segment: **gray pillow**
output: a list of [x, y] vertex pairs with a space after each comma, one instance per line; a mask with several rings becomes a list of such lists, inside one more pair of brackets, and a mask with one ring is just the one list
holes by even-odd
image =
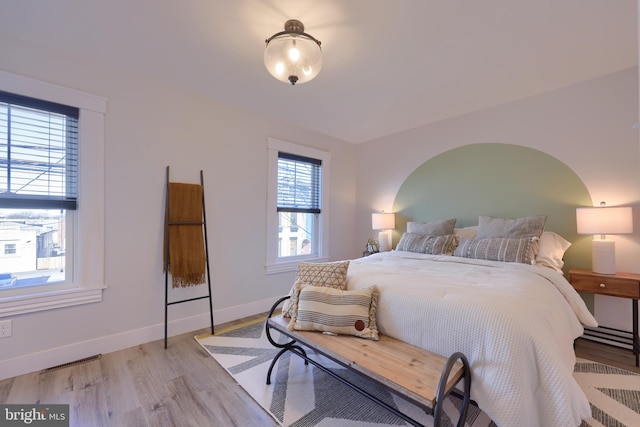
[[414, 233], [404, 233], [401, 238], [396, 248], [397, 251], [404, 251], [418, 253], [438, 255], [452, 255], [455, 248], [458, 242], [458, 237], [453, 234], [451, 234], [440, 236], [432, 236], [424, 234]]
[[535, 257], [539, 250], [539, 239], [535, 237], [530, 237], [526, 238], [490, 238], [475, 240], [462, 238], [455, 250], [454, 256], [504, 262], [515, 262], [527, 264], [534, 264]]
[[535, 216], [515, 218], [503, 218], [488, 216], [479, 216], [479, 224], [476, 239], [492, 238], [496, 237], [507, 238], [515, 238], [540, 237], [543, 231], [547, 216], [543, 215]]
[[437, 220], [426, 222], [418, 222], [412, 221], [407, 223], [407, 233], [415, 233], [433, 236], [440, 236], [453, 234], [456, 221], [456, 218], [449, 218], [451, 219]]

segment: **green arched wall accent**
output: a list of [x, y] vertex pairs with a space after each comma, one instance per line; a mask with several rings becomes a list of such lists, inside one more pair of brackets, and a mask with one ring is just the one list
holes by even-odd
[[537, 150], [521, 146], [497, 143], [481, 143], [460, 147], [440, 154], [427, 161], [410, 174], [401, 186], [395, 198], [396, 228], [394, 235], [394, 245], [405, 230], [407, 221], [425, 221], [457, 217], [456, 227], [477, 225], [479, 214], [503, 217], [517, 217], [543, 214], [548, 216], [545, 229], [560, 234], [573, 244], [565, 254], [565, 271], [570, 267], [591, 268], [591, 237], [577, 234], [575, 208], [582, 206], [593, 206], [591, 198], [583, 182], [570, 168], [556, 158]]

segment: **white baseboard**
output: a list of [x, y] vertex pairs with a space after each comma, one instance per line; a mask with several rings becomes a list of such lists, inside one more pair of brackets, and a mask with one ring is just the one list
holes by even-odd
[[[92, 339], [0, 361], [0, 380], [37, 371], [99, 354], [103, 354], [142, 344], [164, 338], [164, 323], [163, 323], [111, 335], [93, 338]], [[275, 297], [264, 300], [214, 311], [214, 326], [220, 324], [267, 311], [275, 301]], [[172, 336], [208, 327], [210, 323], [209, 312], [193, 316], [169, 321], [168, 328], [168, 335]]]

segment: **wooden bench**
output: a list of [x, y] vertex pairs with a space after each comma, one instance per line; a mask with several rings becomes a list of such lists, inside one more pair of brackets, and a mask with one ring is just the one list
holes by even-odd
[[[457, 426], [462, 427], [466, 419], [470, 397], [471, 374], [467, 358], [461, 353], [456, 353], [447, 358], [387, 336], [381, 334], [378, 342], [347, 335], [331, 335], [313, 331], [292, 331], [287, 328], [289, 320], [281, 315], [272, 315], [280, 303], [290, 297], [280, 298], [271, 308], [266, 323], [267, 337], [272, 345], [281, 349], [274, 358], [267, 373], [267, 384], [271, 384], [271, 375], [275, 364], [283, 353], [290, 351], [333, 377], [394, 413], [414, 426], [422, 425], [392, 406], [350, 382], [308, 355], [302, 346], [312, 349], [348, 369], [352, 370], [373, 380], [424, 409], [429, 414], [434, 416], [434, 426], [440, 426], [442, 415], [442, 404], [446, 396], [451, 393], [458, 395], [464, 400]], [[292, 339], [286, 343], [277, 343], [271, 335], [271, 328]], [[464, 378], [464, 390], [462, 395], [454, 391], [455, 385]]]

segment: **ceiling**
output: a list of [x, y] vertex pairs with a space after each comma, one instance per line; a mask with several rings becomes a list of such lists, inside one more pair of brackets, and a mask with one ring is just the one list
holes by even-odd
[[[106, 67], [113, 67], [184, 88], [260, 114], [354, 143], [358, 143], [494, 106], [638, 65], [637, 0], [279, 0], [24, 0], [20, 1], [0, 0], [0, 36], [31, 43]], [[266, 38], [282, 30], [285, 20], [293, 18], [303, 21], [306, 31], [321, 41], [325, 63], [319, 77], [303, 85], [289, 86], [272, 78], [261, 62]]]

